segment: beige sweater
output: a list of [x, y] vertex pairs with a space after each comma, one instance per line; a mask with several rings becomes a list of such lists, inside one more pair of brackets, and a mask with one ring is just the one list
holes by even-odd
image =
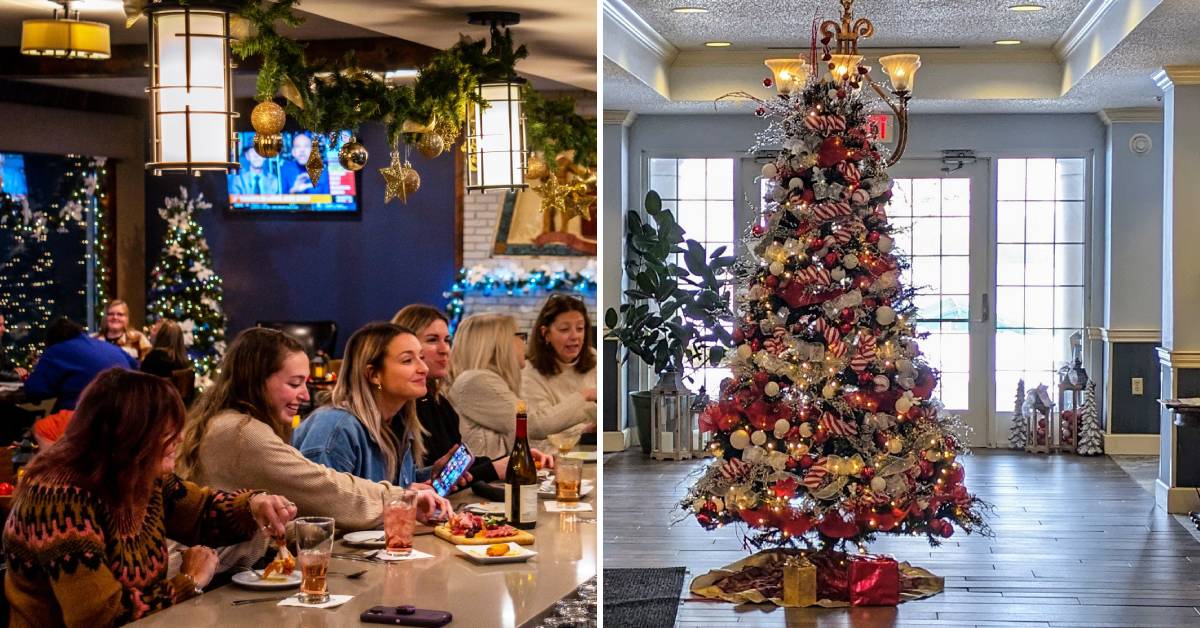
[[[474, 454], [494, 458], [506, 456], [511, 449], [515, 433], [515, 409], [518, 398], [498, 374], [487, 370], [471, 370], [458, 375], [447, 394], [460, 418], [460, 430], [463, 440]], [[590, 372], [591, 384], [585, 383], [571, 391], [567, 388], [572, 381], [587, 382], [588, 375], [579, 375], [572, 371], [547, 379], [537, 374], [535, 379], [528, 377], [528, 368], [521, 388], [528, 410], [528, 434], [532, 446], [542, 448], [548, 435], [571, 430], [579, 430], [596, 419], [596, 404], [585, 400], [578, 390], [595, 384], [595, 372]]]
[[229, 411], [213, 418], [200, 446], [201, 471], [190, 479], [199, 484], [221, 489], [254, 488], [287, 497], [297, 505], [300, 516], [322, 516], [335, 518], [338, 533], [377, 528], [381, 525], [383, 497], [397, 494], [401, 489], [387, 482], [374, 482], [309, 461], [296, 449], [282, 440], [265, 424], [240, 413]]

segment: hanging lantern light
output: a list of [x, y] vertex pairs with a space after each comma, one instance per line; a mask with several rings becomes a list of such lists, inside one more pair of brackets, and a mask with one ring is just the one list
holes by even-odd
[[228, 42], [230, 38], [230, 9], [214, 3], [182, 3], [178, 0], [163, 0], [146, 5], [145, 11], [149, 18], [150, 40], [149, 47], [152, 160], [146, 167], [157, 175], [165, 171], [184, 171], [196, 174], [204, 170], [235, 171], [239, 165], [232, 157], [235, 146], [233, 119], [231, 65]]
[[[466, 129], [467, 153], [467, 191], [525, 187], [526, 150], [522, 92], [525, 80], [514, 75], [500, 77], [486, 77], [480, 80], [476, 93], [488, 106], [482, 107], [473, 102], [469, 104]], [[519, 23], [520, 16], [515, 12], [470, 12], [468, 23], [490, 25], [494, 39], [500, 27]]]
[[72, 15], [69, 0], [62, 0], [62, 17], [59, 16], [59, 9], [54, 10], [52, 19], [33, 19], [22, 21], [21, 53], [27, 55], [56, 57], [74, 59], [102, 60], [111, 58], [109, 25], [99, 22], [80, 20], [78, 10]]

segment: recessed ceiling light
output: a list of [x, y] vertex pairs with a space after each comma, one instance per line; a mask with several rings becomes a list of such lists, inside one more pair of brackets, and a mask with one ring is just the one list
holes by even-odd
[[1036, 4], [1017, 4], [1009, 7], [1007, 10], [1019, 12], [1034, 12], [1043, 10], [1046, 7]]
[[710, 11], [704, 8], [698, 7], [675, 7], [671, 9], [672, 12], [684, 14], [694, 14], [707, 13]]
[[731, 42], [723, 41], [714, 41], [710, 42], [706, 42], [704, 46], [711, 47], [729, 47], [732, 45]]
[[999, 45], [1018, 45], [1022, 43], [1022, 40], [998, 40], [994, 41], [994, 44]]

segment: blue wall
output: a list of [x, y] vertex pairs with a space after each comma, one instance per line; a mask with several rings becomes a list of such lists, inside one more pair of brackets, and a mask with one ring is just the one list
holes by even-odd
[[384, 184], [378, 169], [388, 164], [390, 152], [381, 125], [368, 125], [358, 137], [371, 154], [360, 180], [360, 215], [352, 218], [322, 219], [236, 215], [228, 213], [225, 175], [207, 174], [199, 178], [180, 175], [147, 176], [146, 227], [147, 277], [160, 254], [165, 223], [156, 213], [166, 196], [177, 195], [181, 184], [189, 187], [189, 194], [202, 192], [214, 207], [199, 217], [213, 256], [215, 269], [224, 281], [229, 337], [261, 320], [334, 320], [338, 323], [338, 355], [352, 331], [371, 321], [389, 319], [400, 307], [417, 301], [443, 307], [442, 292], [451, 285], [455, 274], [455, 185], [453, 152], [428, 161], [414, 151], [410, 159], [422, 177], [421, 189], [404, 204], [397, 200], [383, 204]]

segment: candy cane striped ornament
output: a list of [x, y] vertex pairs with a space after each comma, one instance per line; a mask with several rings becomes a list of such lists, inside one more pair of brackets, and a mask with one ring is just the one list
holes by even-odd
[[828, 285], [832, 282], [832, 277], [827, 269], [813, 265], [794, 272], [794, 277], [803, 283], [815, 285]]
[[786, 327], [778, 326], [772, 330], [772, 337], [767, 339], [763, 345], [764, 349], [770, 353], [777, 356], [781, 354], [787, 347], [787, 339], [788, 333]]
[[809, 468], [802, 481], [802, 482], [810, 491], [815, 490], [821, 486], [824, 480], [829, 474], [829, 472], [825, 465], [827, 459], [823, 456]]
[[819, 422], [820, 426], [824, 428], [830, 433], [837, 436], [849, 436], [857, 434], [857, 427], [852, 424], [837, 417], [830, 412], [825, 412], [822, 416]]
[[861, 179], [860, 169], [854, 162], [839, 162], [836, 166], [837, 171], [848, 181], [852, 183], [857, 182]]
[[721, 475], [727, 479], [734, 480], [744, 477], [750, 471], [750, 465], [738, 458], [732, 458], [725, 461], [720, 470]]
[[845, 201], [827, 201], [817, 205], [813, 209], [813, 215], [820, 220], [829, 220], [841, 216], [851, 215], [852, 211], [850, 204]]
[[839, 341], [829, 345], [828, 354], [836, 358], [841, 358], [847, 355], [849, 348], [848, 344], [843, 341]]

